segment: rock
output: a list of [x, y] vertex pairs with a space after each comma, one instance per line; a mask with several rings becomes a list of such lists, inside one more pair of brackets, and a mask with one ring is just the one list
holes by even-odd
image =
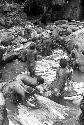
[[4, 17], [0, 17], [0, 25], [5, 26], [5, 18]]
[[12, 41], [12, 43], [18, 45], [19, 44], [23, 44], [27, 42], [27, 39], [22, 37], [18, 35], [16, 39]]
[[58, 27], [56, 28], [54, 28], [53, 32], [52, 30], [52, 35], [58, 37], [59, 33], [59, 31], [62, 29]]
[[13, 22], [11, 18], [9, 17], [8, 16], [5, 20], [5, 27], [8, 28], [9, 28], [13, 26]]
[[8, 32], [4, 29], [0, 31], [0, 43], [5, 46], [11, 45], [12, 44], [12, 40], [16, 39], [15, 38], [10, 32]]
[[3, 57], [3, 63], [5, 64], [10, 62], [16, 59], [18, 59], [19, 54], [17, 53], [12, 53], [9, 55], [7, 55]]
[[72, 32], [72, 29], [68, 27], [67, 30], [69, 36]]
[[28, 49], [33, 42], [31, 41], [26, 43], [25, 43], [23, 47], [23, 49], [27, 49], [26, 48]]
[[14, 49], [14, 52], [18, 52], [23, 49], [23, 45], [22, 45], [18, 48]]
[[80, 50], [83, 50], [84, 46], [84, 41], [83, 43], [84, 39], [84, 28], [81, 29], [77, 31], [72, 34], [74, 36], [74, 40], [73, 38], [75, 44], [77, 44], [78, 45]]
[[78, 45], [80, 50], [83, 51], [84, 46], [83, 48], [84, 44], [83, 40], [84, 36], [84, 29], [79, 29], [81, 30], [78, 30], [73, 33], [68, 37], [66, 37], [66, 40], [67, 42], [70, 41], [73, 43]]
[[79, 49], [81, 52], [81, 53], [78, 54], [78, 57], [76, 61], [79, 65], [79, 70], [82, 72], [84, 72], [84, 64], [83, 66], [84, 60], [84, 56], [82, 52], [83, 52], [84, 51], [83, 47], [84, 49], [84, 41], [83, 43], [84, 39], [83, 36], [84, 38], [84, 28], [83, 28], [79, 30], [74, 32], [73, 34], [72, 32], [69, 36], [65, 38], [65, 43], [67, 44], [64, 44], [68, 47], [67, 48], [71, 47], [71, 48], [70, 52], [73, 48], [74, 43], [76, 45], [78, 45]]
[[59, 21], [55, 21], [54, 24], [58, 25], [67, 24], [69, 22], [66, 20], [57, 20]]

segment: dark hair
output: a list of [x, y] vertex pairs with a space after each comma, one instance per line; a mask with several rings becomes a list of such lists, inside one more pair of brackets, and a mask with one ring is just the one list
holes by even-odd
[[79, 47], [76, 43], [73, 47], [77, 49], [79, 49]]
[[40, 76], [38, 76], [37, 79], [37, 84], [43, 84], [44, 83], [44, 79]]
[[63, 58], [64, 59], [60, 59], [60, 65], [63, 69], [64, 68], [67, 66], [67, 60]]
[[35, 43], [31, 43], [30, 46], [31, 51], [32, 50], [35, 49]]
[[71, 58], [76, 58], [75, 53], [73, 51], [71, 55], [73, 57]]

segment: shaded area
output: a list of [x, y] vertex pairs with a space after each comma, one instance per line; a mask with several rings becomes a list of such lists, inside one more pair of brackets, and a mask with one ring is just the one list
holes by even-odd
[[3, 81], [7, 81], [10, 80], [8, 81], [15, 79], [17, 75], [18, 75], [22, 72], [25, 72], [26, 70], [26, 64], [23, 62], [17, 61], [19, 60], [15, 60], [11, 62], [6, 64], [3, 68], [2, 66], [1, 72], [2, 70], [2, 79]]
[[82, 20], [84, 20], [84, 1], [82, 0], [81, 0], [80, 4], [81, 8], [79, 19]]
[[73, 74], [73, 81], [76, 82], [84, 82], [84, 73], [82, 73], [78, 71], [74, 71]]

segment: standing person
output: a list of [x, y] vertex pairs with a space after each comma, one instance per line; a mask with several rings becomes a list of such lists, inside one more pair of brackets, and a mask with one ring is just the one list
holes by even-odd
[[9, 125], [9, 121], [7, 117], [7, 112], [5, 104], [5, 100], [2, 92], [0, 92], [0, 125]]
[[67, 60], [63, 58], [64, 59], [60, 59], [60, 66], [57, 70], [56, 75], [56, 81], [54, 83], [54, 89], [55, 87], [54, 91], [56, 92], [57, 90], [57, 94], [58, 96], [63, 98], [64, 94], [65, 83], [67, 82], [68, 78], [71, 79], [71, 72], [68, 68], [67, 64]]
[[30, 72], [30, 76], [33, 77], [35, 76], [35, 61], [37, 61], [37, 53], [35, 43], [31, 43], [30, 46], [30, 47], [27, 51], [27, 73], [29, 71]]

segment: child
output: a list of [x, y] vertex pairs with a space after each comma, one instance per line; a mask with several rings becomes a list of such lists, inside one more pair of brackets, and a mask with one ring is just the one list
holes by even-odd
[[23, 62], [26, 62], [27, 66], [27, 74], [29, 70], [30, 73], [30, 76], [33, 77], [35, 76], [35, 61], [37, 61], [37, 52], [36, 47], [34, 42], [33, 41], [30, 45], [30, 46], [27, 47], [29, 48], [24, 49], [21, 55], [21, 57], [20, 57]]
[[35, 76], [35, 61], [37, 61], [37, 53], [35, 43], [31, 43], [30, 47], [31, 48], [27, 50], [27, 71], [31, 72], [30, 73], [30, 76], [33, 77]]
[[71, 80], [71, 75], [72, 73], [71, 72], [68, 68], [67, 64], [67, 60], [65, 59], [60, 59], [60, 66], [57, 70], [56, 77], [55, 87], [58, 91], [58, 95], [61, 96], [63, 96], [64, 92], [65, 84], [67, 82], [68, 78]]

